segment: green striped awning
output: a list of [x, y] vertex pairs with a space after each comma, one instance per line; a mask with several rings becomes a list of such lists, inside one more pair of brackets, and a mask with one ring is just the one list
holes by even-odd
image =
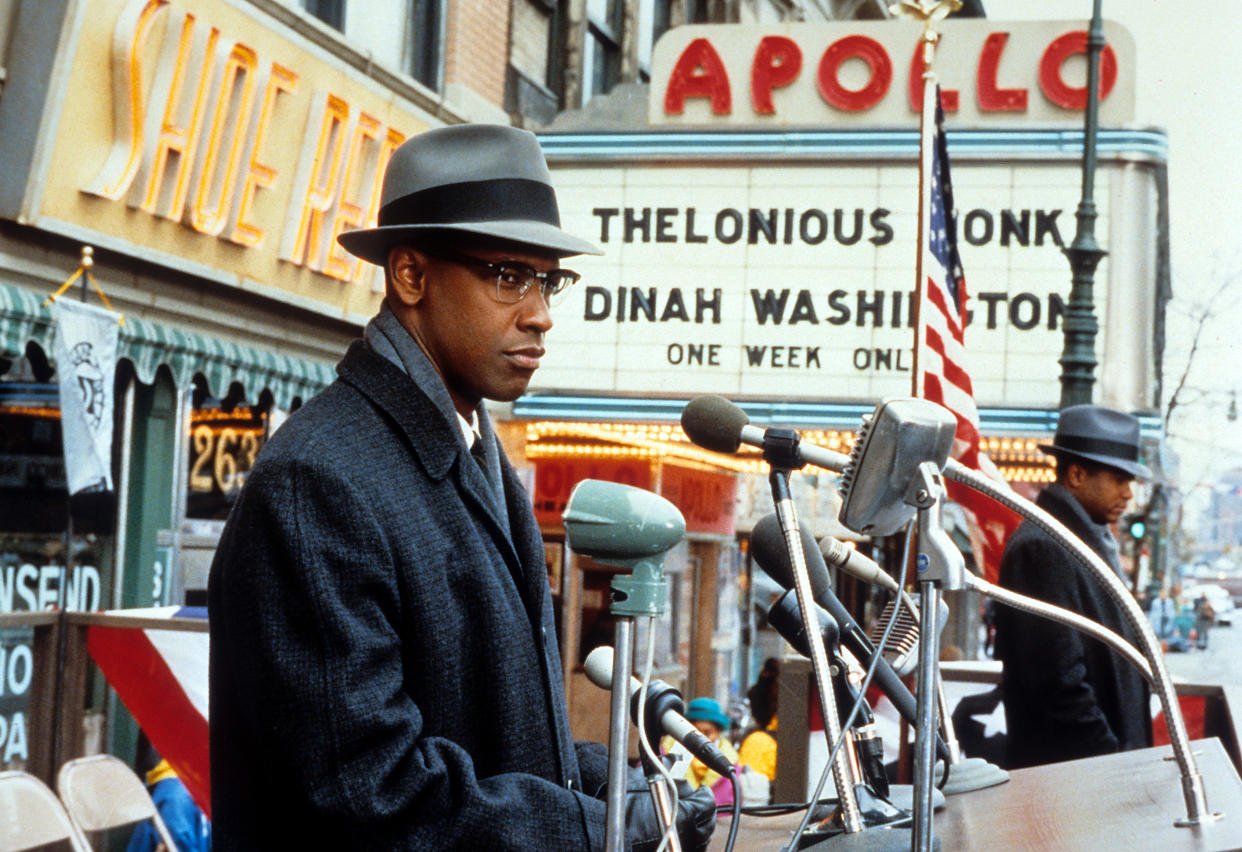
[[[197, 373], [202, 375], [212, 396], [223, 397], [233, 382], [239, 382], [245, 389], [247, 399], [254, 401], [265, 388], [272, 393], [276, 405], [288, 409], [296, 396], [304, 401], [336, 378], [332, 364], [292, 357], [272, 350], [217, 340], [179, 327], [127, 316], [120, 329], [118, 357], [131, 360], [140, 382], [151, 383], [159, 366], [167, 364], [178, 387], [186, 387]], [[44, 307], [40, 296], [17, 286], [0, 283], [0, 357], [21, 357], [28, 342], [35, 342], [51, 359], [54, 331], [50, 307]]]

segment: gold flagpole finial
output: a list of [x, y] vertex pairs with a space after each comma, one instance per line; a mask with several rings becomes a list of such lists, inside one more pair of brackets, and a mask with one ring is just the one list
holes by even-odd
[[962, 7], [962, 0], [901, 0], [890, 5], [888, 10], [895, 16], [905, 16], [923, 22], [922, 40], [924, 45], [923, 57], [925, 69], [930, 69], [935, 46], [939, 36], [934, 25]]

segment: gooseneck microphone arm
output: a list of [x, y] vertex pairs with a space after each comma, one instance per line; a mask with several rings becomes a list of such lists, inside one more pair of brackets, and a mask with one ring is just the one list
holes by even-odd
[[[827, 657], [822, 636], [815, 621], [815, 607], [798, 525], [788, 481], [788, 470], [774, 466], [769, 475], [777, 515], [782, 527], [793, 567], [795, 591], [811, 656], [821, 713], [830, 748], [837, 743], [842, 735]], [[846, 834], [856, 834], [864, 830], [855, 788], [856, 781], [845, 749], [837, 749], [832, 765], [833, 778], [836, 786], [842, 823]]]
[[1098, 580], [1112, 599], [1118, 604], [1138, 637], [1141, 650], [1149, 665], [1153, 687], [1158, 696], [1168, 725], [1172, 749], [1179, 768], [1187, 816], [1174, 822], [1178, 827], [1191, 827], [1219, 819], [1221, 814], [1211, 812], [1208, 807], [1202, 779], [1190, 749], [1185, 723], [1175, 696], [1175, 691], [1154, 633], [1137, 603], [1110, 567], [1057, 520], [1030, 501], [951, 459], [944, 469], [945, 476], [987, 496], [1025, 517], [1067, 548]]
[[1114, 631], [1076, 613], [1012, 591], [988, 582], [971, 574], [966, 574], [967, 586], [1008, 606], [1057, 622], [1086, 634], [1106, 644], [1142, 673], [1150, 685], [1155, 688], [1156, 682], [1147, 659], [1130, 643]]

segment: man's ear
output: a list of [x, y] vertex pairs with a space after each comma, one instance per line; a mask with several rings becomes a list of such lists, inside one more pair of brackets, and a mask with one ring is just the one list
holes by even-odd
[[426, 255], [411, 247], [398, 245], [390, 249], [386, 269], [386, 282], [387, 296], [403, 307], [412, 308], [421, 301], [425, 293], [427, 273], [426, 267], [427, 259]]
[[1075, 489], [1082, 485], [1087, 478], [1088, 474], [1087, 469], [1081, 465], [1073, 462], [1067, 464], [1065, 484], [1067, 488]]

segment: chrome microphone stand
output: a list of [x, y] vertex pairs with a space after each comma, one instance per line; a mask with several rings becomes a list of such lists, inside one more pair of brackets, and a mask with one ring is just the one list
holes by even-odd
[[[770, 466], [769, 480], [776, 514], [784, 536], [794, 579], [794, 586], [803, 628], [808, 644], [821, 712], [830, 749], [842, 736], [826, 649], [816, 616], [815, 605], [800, 532], [789, 485], [789, 471], [804, 466], [798, 457], [799, 435], [792, 430], [767, 429], [763, 442], [763, 458]], [[832, 766], [833, 779], [837, 789], [839, 810], [846, 835], [862, 832], [863, 824], [855, 787], [858, 782], [846, 749], [838, 747]]]
[[946, 490], [938, 467], [932, 461], [920, 464], [907, 498], [917, 509], [918, 537], [916, 575], [920, 593], [920, 636], [916, 704], [916, 741], [914, 753], [913, 848], [916, 852], [928, 852], [932, 849], [933, 783], [939, 690], [938, 652], [939, 648], [939, 611], [942, 591], [964, 589], [965, 560], [942, 527], [942, 505]]
[[[664, 553], [684, 537], [685, 520], [673, 504], [653, 493], [621, 484], [587, 479], [579, 483], [571, 494], [563, 517], [567, 542], [575, 552], [583, 553], [604, 564], [630, 570], [613, 576], [610, 612], [616, 619], [611, 689], [607, 805], [605, 844], [606, 852], [623, 852], [626, 848], [625, 815], [629, 722], [630, 679], [633, 666], [634, 624], [642, 618], [648, 630], [653, 629], [653, 619], [664, 612], [666, 589], [662, 567]], [[657, 810], [668, 829], [674, 818], [667, 797], [662, 797], [652, 785]]]

